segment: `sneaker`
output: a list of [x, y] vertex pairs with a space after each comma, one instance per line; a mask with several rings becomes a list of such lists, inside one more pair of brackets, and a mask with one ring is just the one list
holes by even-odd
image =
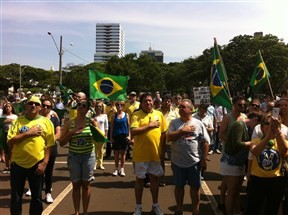
[[208, 153], [209, 155], [213, 154], [213, 150], [210, 150]]
[[118, 174], [118, 170], [116, 169], [112, 174], [113, 176], [117, 176]]
[[105, 170], [104, 166], [98, 166], [97, 169], [104, 170]]
[[49, 193], [46, 194], [46, 200], [45, 198], [46, 202], [46, 203], [50, 204], [53, 203], [53, 199], [51, 194]]
[[152, 209], [151, 214], [156, 215], [164, 215], [164, 214], [159, 205], [158, 205], [154, 207], [152, 207]]
[[146, 182], [148, 183], [144, 183], [144, 187], [146, 188], [150, 188], [150, 182]]
[[96, 168], [96, 163], [93, 169], [94, 169], [95, 172]]
[[10, 174], [10, 169], [9, 168], [5, 168], [2, 172], [4, 174]]
[[141, 215], [142, 213], [142, 208], [138, 207], [136, 207], [134, 211], [133, 215]]
[[216, 153], [219, 154], [221, 154], [221, 151], [218, 149], [216, 149]]
[[27, 196], [31, 196], [31, 190], [29, 188], [28, 191], [24, 194]]
[[119, 170], [119, 175], [123, 177], [126, 175], [124, 171], [124, 168], [121, 168], [120, 172]]

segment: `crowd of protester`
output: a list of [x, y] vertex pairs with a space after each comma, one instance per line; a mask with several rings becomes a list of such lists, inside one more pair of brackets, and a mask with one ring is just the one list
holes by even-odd
[[[280, 96], [275, 99], [268, 95], [262, 98], [255, 97], [250, 99], [240, 96], [232, 97], [232, 110], [228, 110], [224, 107], [211, 104], [194, 104], [187, 94], [163, 95], [158, 91], [154, 94], [130, 92], [126, 101], [89, 100], [83, 92], [71, 93], [69, 100], [66, 104], [60, 96], [43, 95], [39, 98], [30, 92], [6, 96], [0, 105], [1, 141], [1, 161], [6, 163], [2, 174], [11, 174], [11, 214], [19, 214], [22, 209], [22, 196], [27, 178], [30, 190], [25, 195], [31, 195], [30, 214], [41, 214], [43, 209], [40, 191], [45, 188], [45, 202], [53, 203], [52, 193], [53, 169], [57, 153], [57, 147], [68, 145], [67, 163], [73, 188], [72, 195], [75, 214], [80, 214], [80, 202], [82, 202], [84, 215], [88, 213], [91, 190], [90, 184], [94, 179], [95, 169], [104, 170], [103, 160], [114, 156], [115, 168], [111, 175], [125, 177], [125, 161], [131, 158], [134, 164], [135, 182], [135, 196], [136, 206], [133, 215], [141, 215], [143, 187], [150, 187], [152, 198], [152, 213], [159, 215], [164, 214], [158, 202], [159, 187], [166, 185], [165, 174], [165, 161], [170, 160], [173, 174], [173, 183], [175, 187], [176, 215], [183, 215], [183, 206], [184, 188], [186, 184], [190, 186], [191, 210], [194, 215], [199, 214], [201, 180], [205, 180], [204, 174], [213, 152], [221, 155], [219, 171], [222, 176], [218, 209], [228, 215], [249, 214], [283, 215], [288, 214], [287, 162], [288, 158], [288, 90], [283, 90]], [[103, 135], [109, 142], [98, 141], [93, 135], [90, 124], [99, 128]], [[240, 192], [244, 180], [247, 180], [247, 203], [240, 203]], [[35, 148], [29, 153], [22, 142], [32, 143], [36, 141], [41, 142], [41, 147]], [[37, 153], [41, 155], [34, 159], [26, 159], [23, 154], [31, 156]], [[31, 175], [31, 171], [38, 172], [37, 177]], [[16, 177], [21, 178], [21, 183], [16, 183]], [[275, 114], [279, 108], [279, 116]]]

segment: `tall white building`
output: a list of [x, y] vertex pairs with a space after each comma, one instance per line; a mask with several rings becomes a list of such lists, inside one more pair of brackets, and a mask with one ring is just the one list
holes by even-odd
[[110, 57], [116, 55], [119, 57], [124, 57], [125, 55], [125, 35], [123, 30], [120, 24], [118, 23], [97, 23], [96, 26], [96, 51], [94, 55], [94, 61], [97, 62], [107, 62]]

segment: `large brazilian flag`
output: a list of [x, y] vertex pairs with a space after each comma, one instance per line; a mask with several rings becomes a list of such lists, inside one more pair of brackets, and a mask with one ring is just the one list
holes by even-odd
[[99, 71], [95, 71], [89, 70], [90, 95], [91, 100], [92, 99], [100, 99], [104, 98], [109, 99], [115, 101], [125, 101], [127, 96], [126, 91], [128, 83], [129, 76], [118, 76], [106, 74]]

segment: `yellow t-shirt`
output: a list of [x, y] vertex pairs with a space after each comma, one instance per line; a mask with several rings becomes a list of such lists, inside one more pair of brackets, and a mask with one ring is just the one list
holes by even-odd
[[140, 103], [141, 102], [136, 101], [136, 102], [132, 104], [129, 102], [125, 103], [124, 109], [124, 113], [125, 111], [129, 116], [131, 120], [132, 113], [137, 109], [139, 109]]
[[133, 162], [140, 162], [155, 161], [160, 162], [160, 138], [162, 133], [166, 132], [167, 128], [166, 120], [163, 115], [160, 111], [154, 110], [150, 113], [146, 113], [140, 110], [133, 113], [131, 120], [131, 129], [141, 127], [147, 125], [150, 121], [159, 120], [160, 124], [160, 128], [155, 128], [134, 136], [133, 155]]
[[115, 114], [117, 111], [116, 106], [111, 107], [113, 106], [107, 106], [106, 110], [107, 112], [106, 113], [108, 118], [108, 122], [111, 122], [112, 118]]
[[[165, 114], [164, 115], [165, 120], [166, 118], [166, 123], [168, 127], [170, 123], [170, 122], [175, 119], [180, 117], [179, 112], [178, 112], [171, 108], [170, 111]], [[167, 146], [168, 145], [172, 145], [172, 141], [166, 141]]]
[[8, 136], [7, 137], [8, 141], [17, 135], [21, 133], [27, 132], [31, 127], [36, 126], [41, 126], [42, 132], [40, 136], [33, 136], [25, 138], [21, 143], [14, 144], [12, 148], [12, 155], [11, 162], [15, 162], [18, 165], [24, 168], [30, 168], [43, 159], [45, 153], [46, 148], [55, 145], [54, 127], [52, 123], [47, 117], [40, 116], [32, 120], [27, 119], [25, 116], [21, 116], [16, 120], [14, 120], [11, 127], [8, 132]]
[[75, 100], [74, 103], [73, 101], [71, 105], [68, 109], [69, 115], [69, 119], [73, 119], [76, 118], [77, 114], [77, 104]]
[[[282, 176], [281, 171], [282, 157], [278, 150], [276, 139], [271, 140], [275, 144], [271, 147], [267, 146], [261, 153], [259, 156], [254, 156], [253, 158], [251, 170], [251, 175], [255, 175], [253, 176], [268, 178], [273, 177]], [[262, 139], [256, 138], [258, 139], [253, 139], [253, 143], [255, 144], [259, 144], [261, 140]]]

